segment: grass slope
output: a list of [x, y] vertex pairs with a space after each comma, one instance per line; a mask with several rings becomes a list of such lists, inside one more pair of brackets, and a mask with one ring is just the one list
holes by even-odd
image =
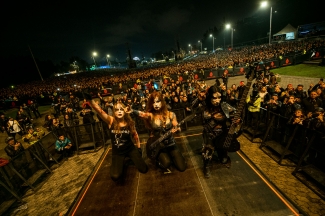
[[275, 74], [291, 76], [301, 76], [305, 77], [318, 78], [325, 77], [325, 67], [311, 64], [300, 64], [296, 65], [284, 67], [283, 67], [271, 70], [275, 73]]

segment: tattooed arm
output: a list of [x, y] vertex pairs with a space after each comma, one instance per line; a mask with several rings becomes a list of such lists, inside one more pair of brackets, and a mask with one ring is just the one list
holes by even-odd
[[173, 132], [174, 133], [177, 131], [181, 131], [181, 128], [177, 126], [178, 124], [177, 119], [175, 113], [171, 112], [170, 111], [170, 116], [173, 127], [174, 125]]
[[109, 115], [101, 109], [101, 107], [93, 100], [92, 99], [90, 103], [92, 107], [92, 108], [96, 111], [102, 120], [106, 122], [109, 126], [109, 127], [111, 126], [113, 121], [113, 117]]
[[141, 148], [140, 144], [140, 140], [137, 132], [135, 129], [131, 131], [132, 135], [131, 133], [133, 140], [134, 144], [138, 147], [136, 148]]
[[149, 112], [144, 112], [136, 110], [132, 110], [133, 113], [138, 116], [142, 118], [149, 119], [147, 118], [151, 117], [152, 114]]

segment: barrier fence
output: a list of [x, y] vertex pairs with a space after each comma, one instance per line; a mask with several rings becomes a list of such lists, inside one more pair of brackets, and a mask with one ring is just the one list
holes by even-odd
[[298, 179], [322, 198], [325, 199], [325, 133], [311, 129], [308, 125], [294, 124], [287, 118], [269, 110], [261, 108], [257, 121], [253, 125], [246, 121], [243, 127], [244, 135], [254, 141], [254, 138], [258, 137], [261, 139], [259, 148], [266, 154], [280, 165], [283, 166], [289, 166], [296, 167], [292, 174]]

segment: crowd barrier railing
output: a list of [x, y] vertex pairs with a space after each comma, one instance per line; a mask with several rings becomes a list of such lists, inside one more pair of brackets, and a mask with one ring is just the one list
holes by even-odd
[[[325, 199], [325, 134], [318, 131], [307, 131], [310, 133], [306, 137], [306, 145], [294, 171], [292, 173], [293, 175], [308, 187], [315, 193], [324, 199]], [[317, 185], [311, 185], [309, 179], [312, 179]], [[306, 178], [307, 175], [310, 178]]]
[[265, 123], [266, 127], [256, 127], [256, 130], [260, 131], [263, 137], [259, 147], [261, 150], [280, 165], [294, 167], [293, 175], [322, 198], [325, 199], [325, 133], [310, 129], [304, 125], [290, 123], [289, 119], [277, 113], [267, 110], [265, 114], [259, 116], [265, 118], [258, 121]]

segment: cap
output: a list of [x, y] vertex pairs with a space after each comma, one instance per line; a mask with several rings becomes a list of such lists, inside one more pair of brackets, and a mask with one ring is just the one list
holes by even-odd
[[14, 140], [14, 137], [7, 137], [5, 140], [6, 144], [7, 143], [11, 140]]

